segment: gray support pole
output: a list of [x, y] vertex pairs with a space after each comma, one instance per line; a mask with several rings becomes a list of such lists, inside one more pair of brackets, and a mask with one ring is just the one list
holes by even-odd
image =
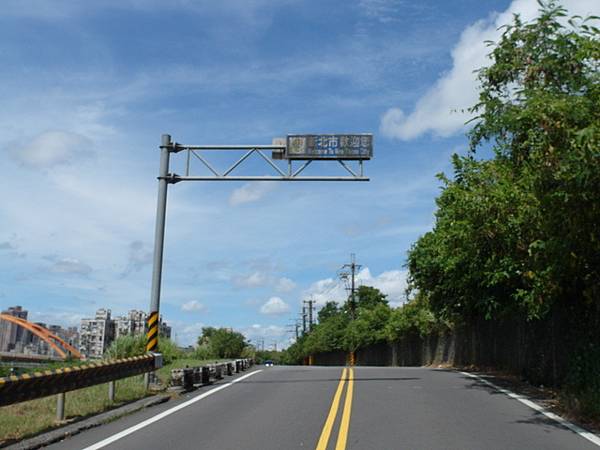
[[303, 303], [302, 310], [302, 328], [303, 336], [306, 334], [307, 330], [306, 321], [307, 317], [306, 312], [306, 308]]
[[115, 381], [113, 380], [108, 383], [108, 398], [109, 402], [113, 403], [115, 400]]
[[161, 139], [161, 155], [159, 172], [158, 193], [153, 264], [152, 285], [151, 293], [150, 312], [148, 319], [148, 326], [146, 351], [151, 352], [156, 352], [158, 345], [158, 325], [162, 272], [163, 253], [166, 216], [167, 194], [168, 182], [166, 178], [168, 176], [170, 152], [172, 144], [170, 135], [164, 134]]
[[65, 392], [57, 394], [56, 422], [61, 422], [65, 420]]

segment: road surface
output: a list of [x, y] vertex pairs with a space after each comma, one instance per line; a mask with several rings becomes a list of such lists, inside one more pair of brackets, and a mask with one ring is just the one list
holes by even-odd
[[279, 450], [296, 449], [337, 450], [454, 449], [501, 450], [516, 449], [600, 449], [597, 445], [478, 380], [455, 371], [423, 368], [357, 367], [350, 369], [339, 367], [257, 367], [244, 374], [198, 390], [174, 401], [133, 414], [106, 425], [82, 433], [50, 447], [55, 449], [212, 449]]

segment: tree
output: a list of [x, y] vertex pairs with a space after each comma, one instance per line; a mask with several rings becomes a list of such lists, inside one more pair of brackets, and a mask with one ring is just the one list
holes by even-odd
[[418, 334], [424, 337], [432, 332], [437, 322], [435, 316], [431, 311], [426, 297], [419, 292], [414, 298], [400, 307], [392, 310], [388, 321], [385, 326], [385, 332], [387, 340], [391, 342], [395, 342], [412, 333]]
[[240, 333], [227, 328], [203, 327], [202, 334], [198, 339], [199, 348], [204, 348], [208, 350], [202, 352], [203, 356], [212, 355], [219, 358], [229, 358], [240, 357], [247, 344], [244, 336]]
[[[479, 102], [470, 110], [477, 115], [470, 133], [471, 153], [465, 157], [453, 156], [454, 178], [441, 177], [445, 187], [437, 202], [436, 223], [432, 232], [423, 236], [409, 252], [410, 286], [426, 293], [435, 312], [453, 320], [483, 316], [490, 318], [519, 313], [531, 319], [544, 317], [556, 303], [577, 301], [580, 307], [598, 305], [600, 298], [600, 188], [600, 53], [599, 32], [587, 20], [571, 19], [569, 28], [561, 24], [566, 10], [552, 2], [543, 3], [539, 16], [530, 23], [523, 23], [518, 16], [506, 27], [498, 43], [491, 43], [491, 65], [479, 70], [480, 90]], [[476, 160], [477, 151], [490, 142], [495, 156], [489, 160]]]
[[348, 315], [339, 312], [321, 321], [313, 329], [302, 341], [302, 346], [305, 356], [318, 353], [341, 349], [343, 346], [343, 341], [344, 333], [349, 321]]
[[332, 317], [340, 313], [340, 310], [336, 301], [329, 301], [318, 311], [318, 321], [323, 322]]
[[378, 289], [370, 286], [359, 286], [356, 293], [356, 298], [357, 302], [356, 307], [366, 309], [372, 309], [379, 305], [383, 305], [387, 306], [388, 302], [386, 299], [387, 296]]
[[[470, 110], [475, 114], [474, 125], [469, 133], [470, 151], [466, 157], [453, 156], [454, 175], [451, 179], [441, 176], [444, 190], [437, 200], [436, 222], [433, 230], [420, 238], [409, 252], [409, 286], [426, 296], [433, 312], [439, 317], [456, 322], [471, 322], [481, 317], [495, 319], [507, 316], [536, 320], [561, 317], [561, 335], [552, 338], [568, 345], [572, 355], [567, 376], [568, 389], [577, 394], [583, 409], [600, 414], [600, 366], [597, 362], [600, 351], [600, 32], [594, 25], [599, 17], [566, 19], [567, 12], [554, 1], [541, 2], [540, 14], [531, 22], [525, 23], [517, 16], [504, 29], [498, 43], [489, 42], [491, 64], [479, 71], [479, 102]], [[477, 159], [482, 148], [493, 150], [493, 157], [486, 160]], [[402, 328], [403, 313], [397, 313], [395, 328]]]
[[353, 352], [362, 347], [379, 342], [385, 341], [386, 337], [385, 328], [391, 311], [387, 304], [379, 303], [372, 307], [368, 308], [359, 308], [356, 319], [349, 322], [344, 334], [343, 341], [343, 345], [346, 350]]

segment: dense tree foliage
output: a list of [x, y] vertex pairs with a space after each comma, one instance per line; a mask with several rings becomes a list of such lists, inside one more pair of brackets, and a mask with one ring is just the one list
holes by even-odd
[[195, 353], [197, 357], [208, 358], [233, 358], [240, 357], [247, 346], [245, 337], [240, 333], [228, 328], [203, 327], [202, 334], [198, 339], [198, 347]]
[[282, 356], [282, 362], [290, 364], [295, 364], [300, 362], [309, 355], [333, 351], [353, 351], [369, 345], [398, 339], [400, 335], [414, 332], [423, 334], [432, 330], [437, 323], [425, 302], [417, 300], [406, 303], [403, 307], [394, 309], [389, 306], [385, 295], [376, 288], [368, 286], [360, 286], [355, 293], [356, 309], [353, 319], [350, 309], [350, 299], [341, 306], [334, 302], [327, 302], [318, 312], [319, 323], [313, 327], [312, 331], [301, 338], [284, 352]]
[[[567, 27], [561, 24], [566, 12], [551, 2], [544, 6], [538, 18], [530, 23], [522, 23], [518, 17], [505, 29], [498, 44], [490, 43], [492, 64], [479, 72], [480, 102], [471, 109], [477, 116], [470, 134], [471, 152], [466, 157], [453, 156], [454, 178], [441, 177], [445, 187], [439, 199], [434, 230], [421, 238], [410, 251], [409, 264], [412, 286], [428, 294], [434, 312], [448, 318], [467, 318], [482, 314], [489, 318], [520, 312], [531, 318], [543, 317], [557, 301], [566, 300], [598, 305], [600, 271], [600, 50], [598, 30], [581, 19], [572, 19]], [[476, 153], [489, 142], [495, 156], [487, 160], [476, 160]]]
[[[476, 116], [469, 138], [471, 146], [468, 156], [453, 156], [453, 178], [442, 176], [443, 190], [438, 200], [434, 229], [420, 238], [409, 253], [410, 285], [425, 298], [436, 317], [456, 323], [469, 323], [478, 318], [524, 317], [530, 320], [544, 320], [559, 311], [568, 331], [561, 339], [568, 340], [575, 356], [571, 365], [571, 384], [591, 398], [589, 404], [600, 405], [600, 385], [589, 381], [600, 379], [600, 365], [592, 362], [600, 352], [600, 159], [600, 32], [594, 25], [598, 18], [567, 18], [567, 11], [553, 2], [543, 3], [538, 17], [530, 23], [523, 23], [518, 16], [504, 30], [498, 43], [491, 43], [491, 64], [479, 71], [480, 90], [479, 101], [472, 109]], [[477, 158], [491, 151], [492, 158]], [[589, 394], [590, 386], [596, 386], [595, 394]]]
[[597, 17], [568, 17], [566, 11], [554, 1], [540, 2], [540, 13], [533, 21], [525, 23], [517, 16], [503, 30], [498, 42], [490, 42], [490, 65], [479, 70], [479, 102], [470, 109], [475, 117], [469, 134], [470, 149], [466, 156], [453, 155], [453, 176], [439, 175], [443, 190], [438, 198], [435, 225], [412, 246], [408, 256], [409, 284], [413, 299], [401, 308], [390, 309], [381, 293], [371, 287], [361, 287], [357, 301], [355, 321], [348, 316], [348, 302], [340, 308], [329, 303], [319, 315], [320, 322], [314, 331], [289, 349], [288, 359], [301, 358], [311, 353], [333, 350], [349, 351], [384, 340], [396, 341], [409, 334], [427, 335], [435, 330], [488, 320], [514, 319], [554, 323], [558, 314], [563, 335], [553, 338], [568, 342], [573, 354], [566, 385], [581, 399], [581, 408], [595, 414], [600, 413], [600, 36]]

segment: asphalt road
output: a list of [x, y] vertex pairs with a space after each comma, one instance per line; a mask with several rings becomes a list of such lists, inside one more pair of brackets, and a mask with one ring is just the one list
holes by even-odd
[[210, 387], [202, 388], [177, 400], [128, 416], [106, 425], [82, 433], [50, 447], [56, 449], [112, 448], [117, 449], [246, 449], [255, 450], [318, 449], [386, 450], [405, 449], [503, 449], [599, 449], [600, 447], [479, 381], [454, 371], [419, 368], [390, 368], [358, 367], [351, 370], [338, 367], [259, 367], [235, 378], [236, 382], [231, 384], [231, 378]]

